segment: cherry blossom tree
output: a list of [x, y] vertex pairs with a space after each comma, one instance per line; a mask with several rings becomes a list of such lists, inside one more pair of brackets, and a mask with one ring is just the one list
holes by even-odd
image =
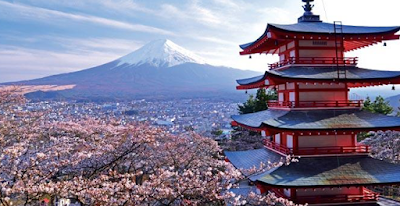
[[399, 152], [400, 154], [400, 132], [393, 131], [389, 131], [383, 132], [384, 131], [379, 131], [377, 132], [371, 132], [369, 133], [369, 137], [362, 141], [362, 143], [367, 145], [370, 146], [371, 150], [371, 155], [375, 158], [395, 163], [399, 163], [400, 161]]
[[229, 191], [238, 179], [243, 178], [239, 170], [234, 169], [230, 164], [223, 161], [222, 153], [216, 142], [193, 133], [174, 135], [160, 129], [143, 124], [135, 123], [122, 123], [116, 119], [108, 118], [84, 118], [78, 119], [68, 116], [64, 116], [57, 121], [46, 112], [24, 111], [25, 98], [3, 89], [0, 93], [0, 205], [37, 205], [44, 196], [69, 198], [73, 198], [85, 205], [224, 205], [226, 200], [232, 204], [272, 205], [276, 204], [293, 205], [290, 201], [275, 197], [272, 193], [263, 196], [252, 194], [247, 197], [236, 196]]
[[[382, 160], [394, 163], [400, 163], [400, 156], [399, 158], [400, 150], [400, 132], [392, 131], [387, 131], [385, 132], [381, 131], [376, 132], [368, 132], [368, 138], [362, 141], [362, 143], [370, 146], [371, 154], [372, 157]], [[374, 189], [378, 191], [381, 195], [388, 196], [392, 196], [395, 194], [399, 194], [400, 190], [398, 186], [381, 186]]]
[[257, 134], [252, 134], [252, 133], [246, 130], [238, 130], [233, 130], [231, 139], [220, 141], [220, 145], [224, 150], [225, 151], [240, 151], [265, 148], [264, 147], [263, 141], [265, 137], [262, 137], [261, 134], [255, 133]]

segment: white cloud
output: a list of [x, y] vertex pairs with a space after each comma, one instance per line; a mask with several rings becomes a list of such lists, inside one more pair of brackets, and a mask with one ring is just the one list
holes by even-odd
[[30, 49], [19, 47], [1, 45], [0, 56], [0, 60], [2, 63], [0, 66], [1, 69], [12, 69], [25, 68], [38, 70], [46, 72], [51, 72], [55, 68], [62, 69], [61, 71], [65, 72], [70, 71], [74, 71], [88, 67], [98, 65], [117, 58], [119, 55], [111, 53], [94, 51], [83, 53], [72, 51], [61, 52], [41, 50], [35, 49]]
[[[232, 9], [237, 9], [243, 6], [243, 2], [240, 1], [226, 0], [214, 0], [212, 1], [220, 6], [229, 7]], [[238, 3], [240, 2], [240, 4]]]
[[192, 35], [188, 35], [188, 37], [198, 40], [203, 41], [214, 43], [221, 44], [219, 45], [223, 44], [226, 45], [237, 46], [237, 44], [231, 41], [223, 39], [217, 37], [209, 36], [202, 36]]
[[[108, 11], [117, 12], [122, 12], [125, 14], [131, 14], [135, 11], [143, 12], [147, 13], [147, 12], [151, 13], [154, 11], [138, 3], [133, 0], [83, 0], [85, 1], [79, 0], [70, 0], [66, 1], [54, 0], [24, 0], [24, 2], [29, 2], [30, 5], [39, 5], [48, 7], [76, 9], [88, 11], [95, 10], [99, 11], [100, 9], [103, 13]], [[19, 0], [13, 1], [15, 2]]]
[[103, 38], [92, 38], [84, 39], [74, 38], [70, 38], [54, 37], [51, 36], [42, 38], [45, 40], [47, 39], [57, 43], [58, 44], [69, 50], [82, 51], [101, 51], [114, 53], [119, 54], [123, 54], [128, 52], [132, 52], [142, 46], [143, 44], [142, 42], [134, 40], [121, 39]]
[[206, 24], [216, 25], [220, 25], [223, 21], [216, 15], [216, 13], [209, 9], [204, 7], [200, 6], [197, 1], [194, 1], [190, 4], [189, 9], [190, 14], [194, 16], [197, 20]]
[[12, 81], [16, 81], [28, 79], [38, 78], [50, 75], [76, 71], [100, 65], [114, 60], [136, 49], [140, 44], [140, 43], [122, 39], [76, 39], [60, 38], [44, 37], [50, 39], [66, 46], [66, 50], [61, 52], [35, 49], [29, 49], [21, 47], [2, 45], [0, 45], [0, 62], [3, 62], [0, 65], [0, 82]]
[[89, 15], [85, 15], [68, 13], [60, 11], [47, 9], [25, 5], [9, 3], [9, 2], [0, 1], [0, 17], [3, 18], [13, 19], [16, 18], [21, 18], [25, 20], [33, 20], [53, 23], [60, 19], [66, 19], [74, 21], [91, 23], [104, 26], [121, 29], [140, 32], [154, 33], [168, 35], [175, 35], [171, 32], [163, 29], [144, 25], [140, 24], [135, 24], [114, 20], [95, 16]]
[[178, 8], [178, 7], [171, 4], [165, 4], [161, 5], [161, 9], [158, 13], [156, 12], [155, 14], [162, 17], [169, 17], [172, 21], [176, 21], [185, 22], [187, 25], [194, 22], [199, 23], [203, 26], [214, 27], [219, 25], [224, 22], [221, 19], [217, 14], [217, 13], [207, 8], [200, 6], [197, 0], [193, 0], [183, 5], [182, 4], [182, 8]]
[[124, 13], [129, 13], [133, 11], [138, 11], [148, 13], [154, 13], [154, 10], [147, 8], [146, 7], [135, 2], [131, 0], [96, 0], [93, 2], [97, 2], [97, 3], [102, 5], [106, 8], [108, 9], [112, 9], [115, 11], [120, 11], [118, 12], [124, 11]]

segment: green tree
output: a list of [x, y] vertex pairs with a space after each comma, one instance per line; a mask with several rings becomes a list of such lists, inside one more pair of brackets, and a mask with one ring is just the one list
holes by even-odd
[[219, 129], [214, 129], [216, 130], [211, 131], [211, 135], [212, 134], [216, 136], [219, 136], [223, 134], [223, 131]]
[[364, 105], [363, 106], [364, 110], [368, 110], [365, 108], [371, 108], [371, 104], [372, 104], [370, 97], [369, 96], [365, 98], [367, 99], [364, 100]]
[[[397, 116], [400, 117], [400, 105], [398, 108]], [[399, 99], [399, 101], [400, 101], [400, 100]]]
[[369, 111], [373, 113], [377, 113], [386, 115], [390, 114], [394, 111], [393, 108], [392, 108], [387, 100], [386, 102], [382, 96], [378, 96], [372, 103], [370, 99], [371, 98], [367, 97], [364, 103], [364, 110]]
[[255, 100], [254, 95], [249, 95], [249, 97], [247, 101], [241, 105], [239, 103], [238, 107], [239, 113], [242, 114], [254, 113], [255, 111]]
[[[377, 113], [386, 115], [390, 114], [394, 111], [392, 107], [390, 105], [388, 101], [385, 101], [383, 97], [379, 96], [372, 102], [370, 98], [368, 97], [365, 99], [364, 104], [363, 110], [372, 112], [373, 113]], [[370, 136], [372, 135], [366, 132], [362, 132], [357, 135], [358, 142], [359, 141], [361, 141]]]
[[254, 98], [254, 95], [250, 95], [248, 100], [244, 103], [242, 105], [238, 105], [238, 109], [240, 114], [245, 114], [257, 112], [267, 110], [268, 108], [267, 101], [272, 100], [276, 100], [277, 96], [276, 91], [272, 90], [267, 90], [263, 88], [262, 89], [258, 89], [257, 92], [256, 96]]

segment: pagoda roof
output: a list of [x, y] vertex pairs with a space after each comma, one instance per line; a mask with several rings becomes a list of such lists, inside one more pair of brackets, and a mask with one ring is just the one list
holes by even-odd
[[274, 84], [280, 84], [286, 81], [320, 81], [351, 82], [355, 83], [360, 82], [369, 82], [371, 81], [384, 83], [385, 82], [396, 83], [400, 83], [400, 71], [391, 71], [375, 70], [359, 68], [354, 66], [347, 66], [339, 68], [342, 72], [346, 71], [346, 78], [338, 79], [338, 69], [336, 66], [289, 66], [285, 68], [277, 70], [270, 70], [266, 71], [264, 75], [243, 79], [237, 80], [237, 83], [242, 86], [251, 85], [255, 85], [270, 86], [262, 84], [265, 79], [270, 79], [272, 83], [277, 82]]
[[[298, 22], [300, 23], [286, 25], [278, 24], [269, 24], [269, 26], [282, 30], [287, 31], [294, 32], [317, 33], [325, 33], [330, 34], [334, 33], [334, 24], [322, 22]], [[399, 26], [383, 27], [356, 26], [344, 25], [342, 26], [343, 30], [343, 34], [375, 34], [380, 33], [397, 32], [400, 28]]]
[[[249, 179], [253, 181], [259, 181], [271, 185], [283, 187], [316, 187], [339, 186], [367, 185], [386, 184], [394, 184], [400, 182], [400, 165], [393, 164], [366, 156], [343, 156], [341, 157], [312, 157], [300, 158], [298, 162], [293, 162], [288, 165], [283, 165], [279, 167], [250, 176]], [[274, 158], [270, 155], [272, 152], [266, 149], [253, 150], [238, 152], [232, 152], [226, 153], [227, 159], [237, 168], [250, 169], [254, 167], [258, 167], [262, 162], [269, 161], [273, 162]]]
[[[280, 43], [275, 41], [276, 40], [305, 39], [311, 40], [326, 39], [326, 37], [331, 37], [335, 35], [334, 30], [334, 24], [317, 21], [315, 22], [306, 22], [308, 21], [285, 25], [281, 24], [268, 24], [264, 33], [256, 40], [252, 42], [240, 45], [240, 48], [243, 49], [242, 55], [256, 53], [268, 53], [269, 50], [281, 47]], [[395, 34], [400, 30], [400, 26], [393, 26], [381, 27], [342, 25], [345, 42], [345, 51], [349, 51], [376, 43], [385, 40], [399, 39], [399, 36]], [[351, 45], [346, 43], [352, 41], [364, 41], [363, 43], [357, 46]]]
[[268, 72], [264, 72], [266, 73], [263, 75], [261, 75], [249, 78], [236, 80], [236, 82], [240, 85], [248, 85], [252, 84], [265, 80], [268, 74]]
[[299, 162], [294, 162], [286, 166], [287, 165], [282, 166], [274, 171], [266, 174], [258, 179], [258, 181], [271, 185], [286, 187], [313, 187], [336, 186], [370, 185], [385, 184], [393, 184], [400, 183], [400, 164], [394, 164], [379, 160], [366, 156], [352, 156], [350, 157], [326, 157], [300, 158]]
[[241, 125], [253, 128], [263, 128], [265, 127], [271, 129], [297, 131], [309, 131], [314, 130], [318, 131], [325, 130], [349, 130], [353, 129], [364, 130], [369, 130], [373, 131], [383, 129], [400, 129], [400, 118], [396, 117], [373, 113], [357, 109], [345, 109], [341, 110], [337, 109], [299, 110], [291, 110], [270, 109], [255, 113], [240, 115], [235, 115], [231, 118], [240, 125]]

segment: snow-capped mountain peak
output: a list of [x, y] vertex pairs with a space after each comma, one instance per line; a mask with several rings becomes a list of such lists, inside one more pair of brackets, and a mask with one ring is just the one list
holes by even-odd
[[139, 49], [117, 60], [119, 61], [118, 65], [122, 65], [125, 64], [138, 66], [144, 64], [149, 64], [156, 67], [170, 67], [186, 63], [207, 64], [202, 58], [191, 52], [179, 46], [171, 41], [167, 39], [162, 39], [151, 42], [145, 45]]

